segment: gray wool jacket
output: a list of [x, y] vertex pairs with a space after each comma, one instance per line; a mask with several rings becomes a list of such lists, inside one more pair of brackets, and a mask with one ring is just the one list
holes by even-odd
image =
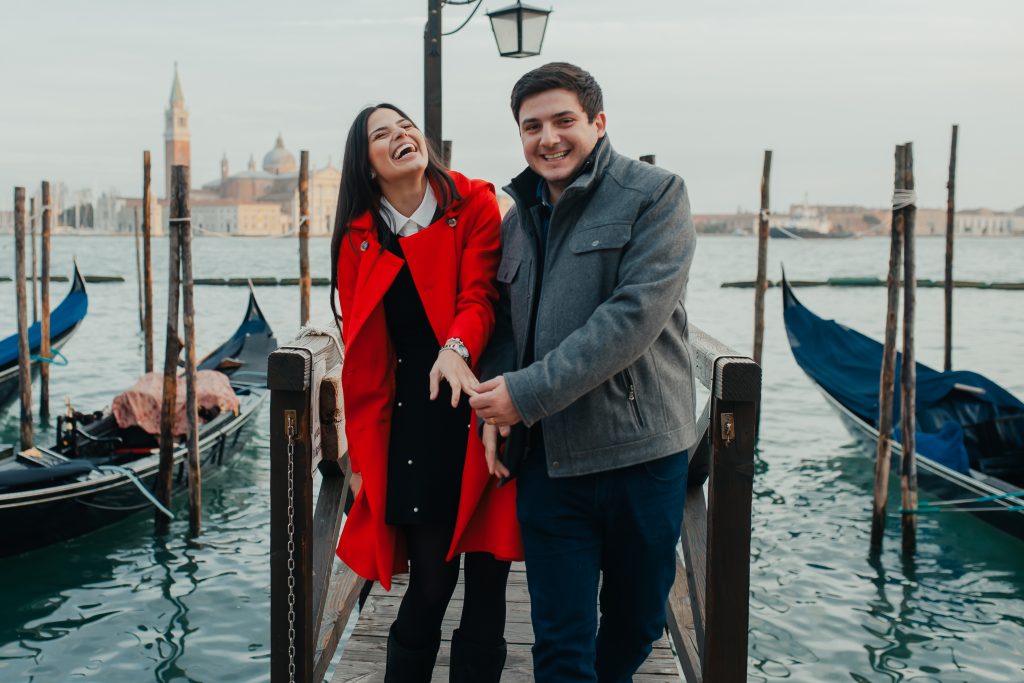
[[[515, 476], [527, 452], [528, 427], [542, 423], [548, 471], [551, 477], [570, 477], [620, 468], [690, 449], [696, 441], [694, 382], [684, 299], [696, 238], [684, 180], [660, 168], [616, 154], [607, 137], [602, 138], [573, 183], [566, 188], [552, 210], [545, 253], [538, 254], [541, 204], [536, 192], [541, 178], [529, 168], [504, 188], [515, 201], [501, 225], [502, 255], [497, 276], [500, 294], [495, 331], [480, 363], [482, 381], [503, 374], [513, 402], [524, 421], [510, 432], [502, 459]], [[526, 365], [529, 335], [533, 334], [533, 362]], [[538, 297], [538, 276], [544, 276]]]

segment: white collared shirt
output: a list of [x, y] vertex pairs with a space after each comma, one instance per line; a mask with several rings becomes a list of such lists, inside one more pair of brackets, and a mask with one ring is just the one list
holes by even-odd
[[381, 198], [380, 214], [385, 221], [399, 237], [405, 237], [414, 234], [431, 224], [438, 205], [435, 194], [428, 182], [422, 202], [411, 216], [404, 216], [385, 197]]

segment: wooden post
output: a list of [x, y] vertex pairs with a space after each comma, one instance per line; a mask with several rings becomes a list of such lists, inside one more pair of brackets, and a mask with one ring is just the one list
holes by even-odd
[[309, 203], [308, 199], [309, 181], [309, 152], [303, 149], [300, 153], [300, 164], [298, 185], [299, 201], [299, 224], [298, 228], [300, 271], [299, 283], [300, 293], [300, 326], [307, 325], [310, 313], [309, 308], [310, 302], [311, 280], [309, 266]]
[[49, 374], [50, 366], [48, 361], [51, 355], [50, 342], [50, 308], [49, 289], [50, 267], [50, 242], [52, 209], [51, 204], [50, 183], [43, 180], [42, 185], [41, 262], [40, 270], [41, 282], [40, 286], [41, 298], [41, 305], [40, 326], [41, 338], [39, 356], [44, 359], [40, 364], [40, 419], [46, 422], [49, 417]]
[[[176, 228], [177, 221], [187, 216], [187, 185], [172, 184], [170, 203], [168, 278], [168, 297], [160, 439], [160, 460], [158, 478], [155, 493], [164, 507], [169, 507], [171, 498], [175, 443], [173, 431], [177, 393], [177, 362], [180, 351], [178, 329], [180, 286], [180, 257], [179, 234]], [[158, 509], [154, 512], [158, 534], [168, 529], [168, 520]]]
[[760, 365], [762, 361], [762, 354], [764, 330], [764, 300], [767, 283], [766, 269], [768, 234], [769, 182], [772, 154], [772, 150], [765, 150], [761, 183], [761, 207], [758, 228], [758, 254], [757, 275], [755, 287], [754, 346], [752, 355], [754, 362]]
[[427, 141], [437, 153], [442, 151], [442, 16], [443, 0], [427, 0], [428, 8], [428, 15], [424, 39], [424, 125], [423, 130]]
[[443, 163], [446, 168], [450, 168], [452, 159], [452, 140], [442, 140], [442, 153]]
[[145, 372], [153, 372], [154, 363], [152, 267], [151, 240], [152, 230], [151, 219], [152, 213], [151, 200], [151, 172], [150, 153], [147, 149], [143, 154], [144, 172], [143, 205], [143, 250], [144, 272], [144, 325], [145, 347]]
[[641, 155], [639, 158], [640, 161], [651, 165], [656, 165], [656, 155], [652, 154], [647, 155]]
[[179, 233], [179, 245], [181, 256], [181, 281], [183, 295], [184, 319], [186, 398], [185, 406], [188, 424], [187, 444], [189, 501], [189, 521], [190, 537], [195, 539], [201, 532], [201, 512], [202, 508], [201, 475], [198, 439], [198, 412], [196, 390], [196, 373], [195, 315], [191, 250], [191, 228], [188, 189], [190, 185], [190, 170], [188, 166], [174, 165], [171, 171], [179, 210], [178, 219], [171, 227]]
[[25, 261], [25, 187], [16, 187], [14, 191], [15, 247], [15, 280], [18, 334], [18, 366], [20, 409], [20, 441], [22, 450], [32, 448], [34, 439], [32, 411], [30, 349], [28, 331]]
[[30, 199], [29, 219], [31, 252], [31, 276], [32, 298], [32, 319], [33, 323], [38, 321], [38, 308], [36, 254], [36, 207], [35, 196]]
[[947, 190], [946, 256], [945, 263], [945, 342], [944, 371], [951, 371], [952, 320], [953, 260], [955, 197], [955, 177], [958, 131], [958, 126], [953, 124]]
[[[892, 212], [889, 266], [887, 278], [887, 307], [884, 348], [879, 393], [879, 437], [877, 442], [871, 536], [871, 549], [878, 552], [883, 546], [890, 467], [892, 433], [894, 381], [896, 353], [896, 337], [899, 294], [900, 270], [904, 224], [903, 210], [896, 208], [895, 201]], [[895, 177], [894, 188], [897, 192], [903, 189], [904, 147], [898, 144], [895, 155]]]
[[139, 227], [139, 211], [137, 206], [134, 210], [134, 234], [135, 260], [137, 275], [137, 293], [139, 312], [140, 331], [144, 331], [145, 328], [142, 285], [142, 272], [140, 252]]
[[[904, 554], [911, 555], [916, 551], [917, 505], [918, 501], [915, 450], [916, 410], [916, 371], [914, 345], [914, 329], [916, 285], [914, 242], [915, 205], [911, 202], [904, 210], [904, 309], [901, 377], [902, 381], [901, 398], [901, 424], [903, 451], [901, 473], [901, 505], [904, 511], [902, 518], [902, 549]], [[914, 190], [913, 159], [912, 143], [908, 142], [905, 146], [904, 186], [908, 192]]]

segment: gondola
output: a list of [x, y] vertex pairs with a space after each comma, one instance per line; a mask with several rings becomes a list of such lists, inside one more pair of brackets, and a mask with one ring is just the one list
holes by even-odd
[[[915, 457], [922, 496], [937, 502], [921, 504], [920, 512], [965, 511], [1018, 538], [1024, 539], [1024, 403], [985, 376], [969, 371], [941, 372], [917, 362], [916, 440]], [[783, 277], [783, 305], [785, 326], [793, 355], [800, 366], [826, 398], [855, 437], [871, 446], [870, 455], [874, 456], [878, 438], [879, 382], [883, 353], [882, 344], [837, 322], [820, 318], [800, 303]], [[901, 457], [899, 382], [894, 390], [894, 457]], [[898, 354], [895, 377], [899, 379], [901, 359]]]
[[[158, 439], [136, 426], [121, 429], [109, 408], [90, 415], [70, 411], [58, 421], [56, 445], [18, 454], [0, 461], [0, 558], [79, 536], [145, 509], [152, 509], [159, 464]], [[225, 374], [238, 401], [238, 411], [222, 411], [200, 426], [199, 437], [201, 472], [204, 480], [218, 472], [242, 450], [255, 428], [256, 418], [267, 396], [267, 356], [278, 347], [273, 333], [251, 292], [244, 320], [231, 337], [199, 363], [198, 370], [215, 370]], [[174, 453], [173, 492], [187, 489], [186, 446], [179, 442]]]
[[[75, 264], [70, 291], [56, 308], [50, 313], [50, 340], [51, 350], [58, 352], [71, 337], [85, 318], [88, 308], [88, 296], [83, 278]], [[18, 397], [19, 386], [18, 363], [18, 334], [16, 333], [0, 341], [0, 412], [10, 406]], [[41, 340], [41, 324], [37, 322], [29, 327], [29, 343], [31, 355], [39, 355]], [[32, 360], [31, 365], [33, 373], [38, 374], [40, 360]]]

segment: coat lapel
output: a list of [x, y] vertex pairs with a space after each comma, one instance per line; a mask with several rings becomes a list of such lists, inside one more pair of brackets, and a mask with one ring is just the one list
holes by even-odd
[[417, 290], [420, 295], [430, 324], [440, 345], [444, 344], [455, 314], [458, 270], [456, 255], [456, 230], [457, 218], [453, 213], [444, 216], [427, 228], [402, 239], [402, 248]]
[[347, 322], [346, 338], [347, 346], [352, 343], [373, 311], [380, 302], [402, 267], [403, 260], [381, 247], [372, 230], [365, 230], [358, 243], [367, 245], [359, 264], [355, 286], [355, 291], [350, 318]]

